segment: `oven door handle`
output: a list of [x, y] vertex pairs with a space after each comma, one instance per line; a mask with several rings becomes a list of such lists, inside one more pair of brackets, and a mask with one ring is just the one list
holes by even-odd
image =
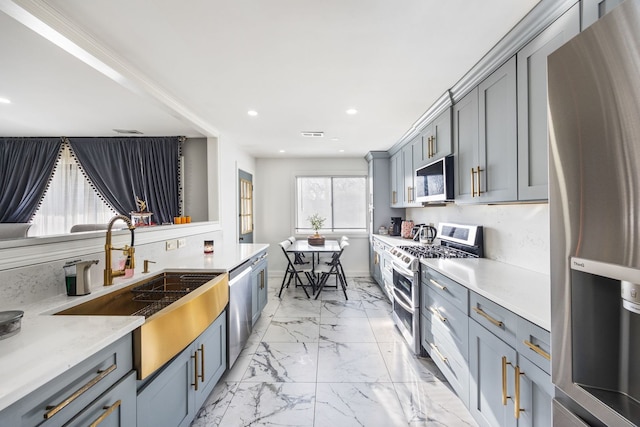
[[392, 261], [393, 269], [397, 270], [398, 272], [408, 279], [414, 280], [413, 279], [414, 275], [412, 271], [406, 269], [399, 265], [394, 261]]
[[415, 310], [411, 305], [410, 301], [407, 300], [405, 296], [396, 289], [393, 289], [394, 301], [396, 303], [397, 303], [404, 309], [408, 312], [412, 314], [414, 314]]

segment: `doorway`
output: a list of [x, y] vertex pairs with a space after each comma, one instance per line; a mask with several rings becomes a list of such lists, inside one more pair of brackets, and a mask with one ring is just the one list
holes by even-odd
[[238, 189], [239, 187], [239, 208], [238, 206], [239, 218], [238, 224], [239, 230], [239, 243], [253, 243], [253, 230], [254, 226], [253, 209], [253, 187], [252, 176], [251, 174], [240, 169], [238, 169], [239, 184]]

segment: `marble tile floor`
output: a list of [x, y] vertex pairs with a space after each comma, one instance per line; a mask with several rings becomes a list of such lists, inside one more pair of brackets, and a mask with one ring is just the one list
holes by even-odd
[[340, 426], [476, 426], [468, 411], [452, 391], [430, 358], [419, 358], [411, 354], [394, 325], [391, 316], [391, 305], [377, 284], [370, 278], [349, 278], [347, 302], [341, 289], [325, 288], [318, 300], [307, 299], [302, 290], [291, 287], [283, 292], [281, 300], [277, 295], [282, 278], [270, 277], [269, 302], [255, 326], [251, 337], [235, 364], [221, 379], [193, 422], [192, 427], [219, 426], [223, 427], [244, 426]]

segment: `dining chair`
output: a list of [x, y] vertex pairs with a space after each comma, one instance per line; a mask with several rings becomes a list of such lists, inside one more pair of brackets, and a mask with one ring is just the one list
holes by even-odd
[[342, 288], [346, 300], [348, 300], [346, 289], [347, 286], [345, 273], [340, 260], [345, 248], [349, 245], [348, 241], [340, 241], [340, 251], [335, 253], [330, 263], [321, 264], [315, 268], [315, 273], [320, 275], [318, 281], [315, 299], [317, 299], [328, 280], [330, 276], [334, 275], [336, 278], [336, 289], [339, 283]]
[[[296, 252], [294, 253], [295, 255], [294, 264], [310, 264], [308, 263], [310, 262], [305, 260], [306, 257], [304, 253], [300, 252]], [[295, 236], [291, 236], [286, 239], [292, 243], [290, 244], [294, 244], [296, 240]]]
[[[279, 243], [287, 261], [287, 267], [281, 286], [278, 297], [280, 298], [283, 290], [286, 285], [287, 289], [293, 280], [296, 286], [301, 286], [309, 299], [310, 297], [306, 287], [311, 285], [312, 295], [316, 288], [315, 281], [313, 274], [313, 270], [311, 266], [307, 266], [309, 263], [301, 264], [295, 264], [296, 253], [293, 253], [293, 261], [288, 250], [292, 244], [292, 243], [289, 239]], [[308, 281], [308, 285], [304, 284], [299, 274], [304, 274]]]

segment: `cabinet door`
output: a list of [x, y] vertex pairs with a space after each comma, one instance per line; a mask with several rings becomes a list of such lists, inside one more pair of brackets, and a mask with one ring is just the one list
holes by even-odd
[[580, 20], [579, 15], [579, 4], [576, 4], [543, 32], [524, 47], [517, 55], [517, 69], [518, 85], [517, 89], [518, 105], [518, 200], [543, 200], [548, 199], [548, 130], [547, 107], [547, 57], [567, 41], [579, 33]]
[[505, 427], [518, 425], [514, 413], [514, 406], [513, 402], [514, 392], [514, 367], [517, 362], [517, 352], [494, 335], [489, 332], [473, 320], [469, 320], [469, 337], [470, 341], [469, 354], [469, 368], [470, 374], [469, 387], [470, 391], [469, 400], [469, 410], [479, 425], [486, 427], [500, 426]]
[[421, 206], [421, 204], [415, 202], [415, 191], [414, 180], [415, 170], [413, 161], [414, 157], [414, 152], [417, 153], [421, 152], [421, 137], [418, 136], [402, 148], [402, 156], [403, 178], [404, 186], [402, 189], [403, 194], [401, 196], [402, 202], [404, 207]]
[[446, 110], [436, 117], [432, 123], [432, 131], [431, 154], [427, 163], [437, 160], [452, 153], [452, 113], [451, 108], [447, 108]]
[[403, 169], [401, 164], [402, 158], [402, 153], [401, 151], [393, 155], [390, 159], [390, 167], [391, 189], [391, 207], [402, 207], [402, 188], [404, 185], [404, 180]]
[[519, 388], [516, 392], [520, 394], [520, 407], [518, 425], [520, 427], [543, 427], [552, 425], [552, 404], [554, 393], [554, 387], [551, 380], [551, 376], [524, 357], [519, 356], [518, 367], [520, 375]]
[[192, 360], [199, 365], [194, 371], [198, 373], [198, 388], [195, 392], [195, 409], [196, 413], [203, 404], [226, 369], [226, 312], [223, 312], [213, 323], [194, 343], [194, 350], [199, 356]]
[[[434, 160], [433, 155], [432, 149], [433, 141], [432, 143], [433, 131], [433, 123], [429, 123], [428, 125], [423, 128], [420, 134], [420, 151], [414, 151], [414, 169], [417, 169], [429, 163]], [[417, 153], [420, 157], [415, 157]]]
[[482, 202], [513, 201], [517, 199], [517, 132], [516, 61], [513, 57], [481, 83], [478, 88], [479, 112], [479, 150], [478, 161], [475, 179], [479, 196], [475, 200]]
[[456, 202], [468, 202], [472, 201], [471, 175], [478, 162], [478, 94], [477, 87], [453, 106], [454, 140], [455, 150], [456, 154], [455, 159], [455, 174]]
[[192, 389], [195, 378], [194, 366], [192, 362], [193, 350], [192, 344], [170, 362], [150, 381], [138, 392], [137, 403], [137, 427], [154, 427], [162, 425], [171, 426], [187, 426], [195, 416], [194, 395]]
[[90, 425], [100, 425], [100, 427], [126, 427], [136, 425], [136, 372], [131, 370], [131, 373], [124, 378], [92, 403], [65, 426], [74, 427], [72, 426], [83, 427]]
[[581, 0], [582, 8], [582, 31], [594, 23], [607, 13], [620, 4], [624, 0]]
[[266, 259], [260, 269], [259, 279], [258, 286], [258, 306], [260, 313], [264, 309], [268, 301], [268, 264]]

